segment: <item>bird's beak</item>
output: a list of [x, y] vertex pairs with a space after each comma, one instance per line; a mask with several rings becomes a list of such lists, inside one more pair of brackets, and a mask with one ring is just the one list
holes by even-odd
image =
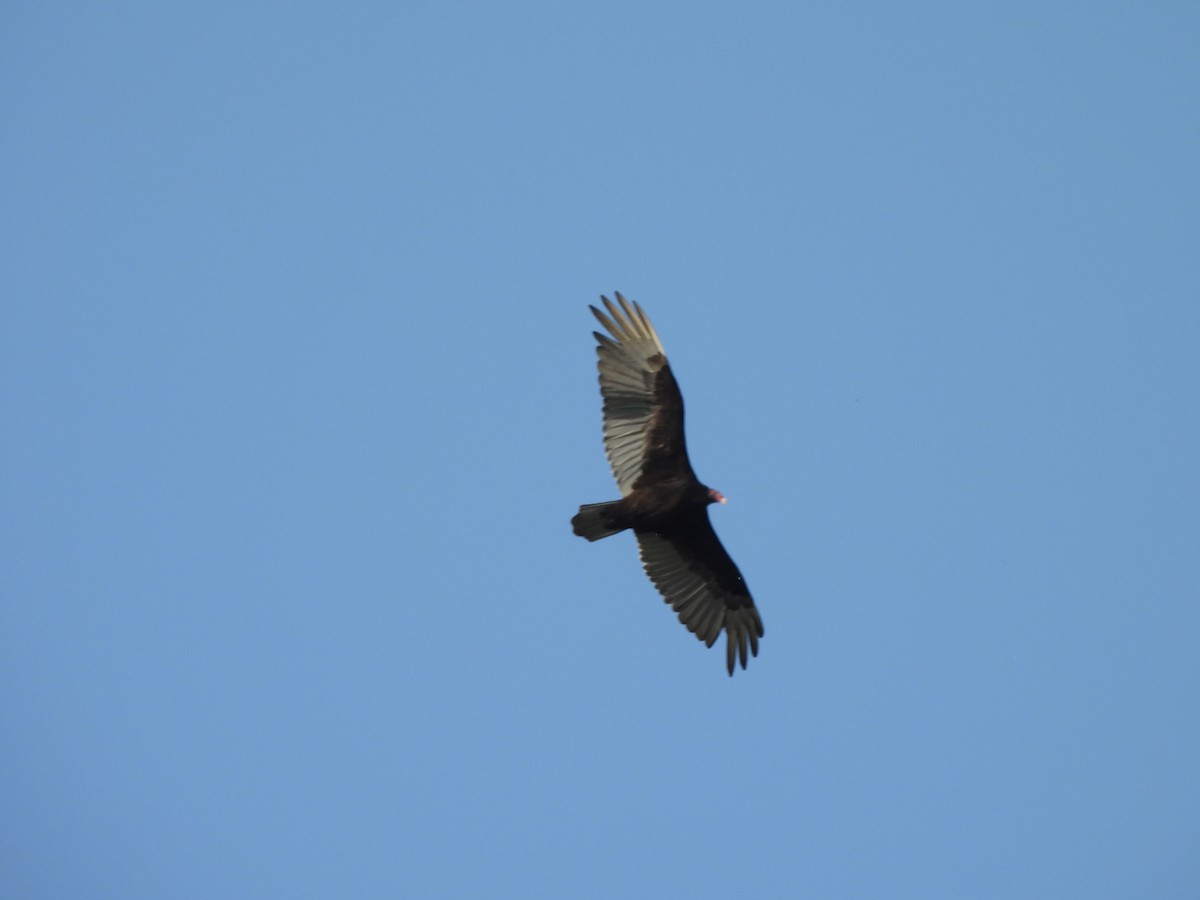
[[710, 495], [715, 502], [722, 504], [726, 504], [727, 500], [725, 496], [718, 491], [710, 488]]

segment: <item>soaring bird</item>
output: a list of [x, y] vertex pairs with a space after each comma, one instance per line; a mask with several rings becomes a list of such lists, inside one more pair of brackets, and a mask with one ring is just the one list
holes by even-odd
[[726, 636], [726, 664], [731, 676], [737, 660], [745, 669], [749, 655], [756, 656], [764, 627], [741, 573], [717, 537], [708, 517], [708, 505], [727, 502], [722, 494], [697, 480], [686, 452], [683, 399], [658, 336], [642, 308], [616, 292], [616, 304], [601, 296], [606, 312], [588, 307], [609, 334], [596, 333], [605, 450], [622, 496], [619, 500], [583, 505], [571, 523], [575, 534], [593, 541], [630, 529], [634, 532], [646, 573], [689, 631], [711, 648], [724, 629]]

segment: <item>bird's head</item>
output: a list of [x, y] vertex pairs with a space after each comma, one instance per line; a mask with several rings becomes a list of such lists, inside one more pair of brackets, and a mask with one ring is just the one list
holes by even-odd
[[727, 500], [725, 496], [715, 489], [708, 489], [707, 495], [709, 503], [715, 503], [726, 504]]

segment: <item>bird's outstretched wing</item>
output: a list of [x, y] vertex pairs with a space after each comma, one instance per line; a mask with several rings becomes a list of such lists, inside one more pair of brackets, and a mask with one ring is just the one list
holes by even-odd
[[637, 303], [630, 303], [618, 291], [615, 304], [602, 296], [608, 314], [594, 307], [589, 308], [611, 336], [596, 332], [600, 389], [603, 397], [604, 439], [606, 453], [622, 495], [629, 495], [644, 474], [692, 475], [684, 435], [684, 409], [682, 397], [667, 360], [666, 353], [651, 323]]
[[683, 624], [710, 648], [724, 629], [727, 637], [726, 658], [728, 671], [732, 676], [736, 660], [745, 668], [749, 656], [757, 656], [759, 638], [764, 634], [763, 624], [740, 572], [720, 542], [705, 512], [684, 530], [669, 534], [638, 532], [637, 537], [641, 557], [645, 571]]

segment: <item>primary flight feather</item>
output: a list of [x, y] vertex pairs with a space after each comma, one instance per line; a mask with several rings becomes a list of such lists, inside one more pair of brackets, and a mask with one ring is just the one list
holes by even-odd
[[657, 334], [640, 306], [616, 293], [616, 304], [601, 296], [606, 312], [589, 307], [609, 335], [596, 332], [599, 378], [603, 404], [605, 450], [622, 496], [620, 500], [583, 505], [572, 521], [574, 533], [592, 542], [630, 528], [635, 534], [645, 572], [688, 630], [710, 648], [725, 631], [727, 671], [732, 675], [737, 661], [745, 668], [749, 656], [757, 656], [759, 638], [764, 634], [762, 622], [741, 574], [714, 531], [708, 517], [708, 504], [725, 502], [723, 495], [699, 482], [690, 466], [684, 438], [684, 402]]

